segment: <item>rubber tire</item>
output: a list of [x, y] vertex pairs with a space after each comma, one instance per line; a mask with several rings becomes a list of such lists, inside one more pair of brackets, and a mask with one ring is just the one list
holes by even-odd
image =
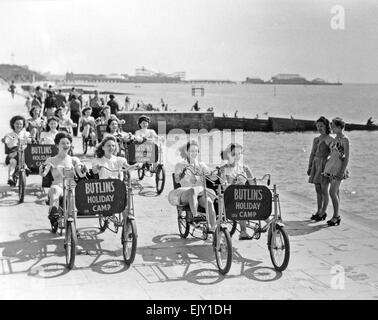
[[19, 174], [19, 192], [19, 203], [23, 203], [24, 201], [25, 190], [26, 180], [26, 176], [25, 171], [20, 171]]
[[105, 219], [106, 218], [100, 215], [99, 218], [100, 231], [103, 232], [104, 232], [109, 224], [109, 221]]
[[282, 264], [280, 265], [276, 262], [274, 257], [273, 250], [272, 246], [271, 246], [273, 234], [270, 227], [268, 237], [268, 250], [269, 250], [272, 263], [275, 269], [276, 270], [280, 272], [284, 271], [287, 267], [289, 262], [290, 256], [290, 245], [288, 236], [285, 230], [281, 226], [277, 225], [276, 226], [276, 232], [278, 232], [282, 234], [285, 250], [285, 254], [284, 259]]
[[185, 215], [183, 218], [179, 213], [178, 216], [178, 227], [180, 235], [180, 236], [182, 239], [186, 239], [188, 237], [190, 228], [190, 225], [187, 220], [188, 214], [189, 213], [185, 211]]
[[65, 241], [66, 240], [70, 241], [65, 243], [66, 258], [66, 262], [67, 268], [71, 270], [74, 266], [75, 259], [76, 253], [76, 239], [73, 234], [76, 234], [76, 229], [73, 221], [67, 221]]
[[232, 256], [233, 252], [231, 238], [229, 232], [226, 228], [221, 228], [219, 234], [220, 235], [224, 236], [226, 242], [227, 248], [227, 255], [226, 262], [225, 266], [221, 266], [224, 264], [221, 265], [221, 259], [217, 250], [216, 245], [218, 235], [216, 231], [214, 234], [214, 240], [213, 247], [219, 272], [223, 275], [227, 274], [229, 271], [231, 267], [232, 261]]
[[[124, 260], [126, 265], [131, 265], [133, 262], [135, 258], [137, 246], [137, 230], [136, 223], [134, 219], [130, 219], [128, 218], [126, 222], [123, 225], [121, 240], [123, 248], [123, 254]], [[132, 240], [131, 249], [129, 256], [128, 253], [127, 247], [128, 241], [127, 242], [128, 235], [126, 234], [127, 230], [131, 230], [131, 233], [129, 233], [131, 236], [130, 240]]]
[[[166, 176], [164, 167], [163, 166], [159, 164], [157, 167], [155, 176], [156, 186], [156, 190], [158, 195], [160, 195], [164, 189], [165, 183], [165, 176]], [[162, 183], [161, 181], [161, 186], [159, 189], [159, 182], [161, 179]], [[162, 178], [160, 179], [160, 173], [162, 174]]]
[[143, 180], [143, 179], [145, 175], [144, 167], [139, 169], [138, 170], [138, 176], [139, 180]]

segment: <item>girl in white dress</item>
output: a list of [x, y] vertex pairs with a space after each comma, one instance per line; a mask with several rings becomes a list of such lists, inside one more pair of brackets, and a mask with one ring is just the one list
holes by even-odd
[[7, 134], [3, 137], [1, 141], [5, 144], [6, 148], [6, 153], [7, 155], [5, 161], [6, 165], [8, 165], [8, 184], [12, 187], [16, 185], [15, 181], [13, 179], [13, 175], [16, 167], [18, 163], [18, 152], [17, 152], [19, 140], [24, 144], [24, 148], [26, 148], [26, 143], [30, 143], [31, 141], [30, 137], [30, 133], [25, 130], [26, 122], [25, 118], [18, 115], [11, 118], [10, 122], [10, 126], [13, 131]]
[[197, 210], [199, 203], [204, 209], [207, 205], [209, 209], [209, 232], [213, 232], [215, 229], [215, 225], [216, 217], [213, 202], [216, 197], [215, 192], [210, 189], [206, 189], [208, 197], [205, 197], [201, 177], [195, 175], [189, 170], [183, 170], [186, 166], [190, 165], [198, 171], [202, 173], [210, 173], [208, 166], [198, 160], [199, 146], [196, 141], [190, 141], [181, 148], [181, 157], [185, 160], [176, 164], [174, 174], [176, 183], [180, 183], [181, 187], [173, 190], [168, 194], [168, 199], [171, 205], [177, 206], [178, 205], [189, 205], [194, 218], [200, 215]]
[[149, 124], [150, 122], [150, 118], [144, 115], [143, 115], [139, 117], [138, 122], [140, 129], [135, 132], [135, 140], [140, 143], [141, 143], [147, 140], [156, 142], [163, 138], [159, 137], [153, 129], [148, 129]]
[[[230, 184], [238, 184], [245, 185], [247, 180], [243, 177], [238, 175], [242, 174], [249, 179], [253, 178], [250, 168], [242, 163], [242, 153], [243, 149], [241, 145], [236, 143], [231, 143], [225, 150], [221, 152], [221, 156], [222, 160], [227, 160], [227, 163], [220, 168], [220, 176], [224, 179]], [[247, 233], [246, 225], [246, 221], [240, 219], [239, 223], [241, 231], [240, 232], [239, 240], [248, 240], [253, 238]]]
[[[100, 179], [105, 179], [110, 178], [123, 180], [123, 171], [117, 172], [113, 172], [109, 171], [110, 170], [114, 170], [118, 171], [124, 168], [128, 170], [140, 167], [140, 164], [129, 165], [126, 158], [114, 155], [116, 148], [117, 143], [115, 137], [108, 135], [110, 136], [105, 137], [97, 147], [95, 153], [96, 157], [92, 163], [92, 170], [94, 174], [98, 174]], [[105, 168], [109, 169], [108, 171]]]
[[43, 144], [55, 144], [54, 140], [56, 135], [57, 135], [59, 127], [59, 120], [56, 116], [49, 118], [47, 121], [46, 127], [46, 131], [41, 132], [40, 139], [40, 143]]

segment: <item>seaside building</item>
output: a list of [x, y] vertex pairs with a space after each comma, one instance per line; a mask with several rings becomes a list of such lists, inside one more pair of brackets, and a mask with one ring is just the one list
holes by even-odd
[[252, 78], [246, 77], [246, 79], [243, 83], [261, 84], [264, 84], [265, 83], [264, 80], [263, 80], [259, 78]]
[[307, 84], [310, 82], [298, 74], [276, 74], [278, 75], [274, 76], [271, 78], [271, 82], [274, 84]]

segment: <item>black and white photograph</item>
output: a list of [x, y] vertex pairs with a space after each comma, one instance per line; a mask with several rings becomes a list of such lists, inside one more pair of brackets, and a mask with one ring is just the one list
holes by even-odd
[[0, 0], [0, 139], [3, 146], [0, 158], [0, 300], [125, 300], [148, 301], [138, 311], [147, 318], [213, 319], [230, 316], [235, 310], [231, 303], [242, 300], [378, 300], [378, 166], [378, 1], [369, 0]]

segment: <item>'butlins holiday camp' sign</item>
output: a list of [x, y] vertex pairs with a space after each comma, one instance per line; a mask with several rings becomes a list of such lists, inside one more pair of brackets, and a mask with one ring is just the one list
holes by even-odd
[[225, 191], [224, 198], [226, 217], [232, 220], [264, 220], [268, 218], [272, 211], [272, 193], [266, 186], [260, 185], [253, 185], [249, 186], [245, 185], [230, 185]]
[[106, 216], [121, 212], [125, 209], [126, 203], [126, 187], [123, 181], [116, 179], [96, 179], [92, 180], [83, 180], [78, 183], [75, 189], [75, 203], [78, 211], [78, 215], [95, 215], [100, 214]]

